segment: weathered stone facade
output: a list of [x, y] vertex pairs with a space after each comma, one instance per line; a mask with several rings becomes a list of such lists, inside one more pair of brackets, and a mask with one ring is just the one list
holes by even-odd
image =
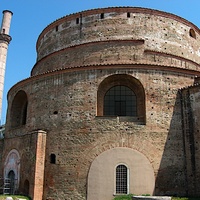
[[[199, 29], [194, 25], [186, 20], [172, 14], [143, 8], [122, 7], [91, 10], [69, 15], [57, 20], [45, 28], [38, 38], [37, 45], [37, 61], [31, 72], [31, 77], [18, 83], [11, 88], [8, 94], [8, 109], [2, 162], [4, 163], [10, 151], [14, 148], [19, 154], [20, 159], [19, 182], [18, 192], [28, 194], [35, 200], [45, 199], [110, 200], [117, 194], [116, 189], [115, 170], [117, 166], [122, 164], [127, 167], [129, 176], [127, 192], [135, 194], [176, 195], [200, 195], [197, 181], [200, 177], [198, 151], [198, 130], [200, 126], [198, 120], [198, 108], [199, 89], [198, 85], [192, 86], [200, 72], [200, 42]], [[130, 88], [136, 96], [136, 116], [105, 116], [105, 105], [104, 98], [110, 88], [121, 85]], [[4, 167], [3, 165], [2, 175], [6, 176]]]

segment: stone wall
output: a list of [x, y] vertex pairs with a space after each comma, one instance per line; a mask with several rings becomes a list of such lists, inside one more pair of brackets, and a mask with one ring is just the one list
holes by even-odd
[[[87, 174], [91, 164], [95, 158], [103, 152], [112, 148], [119, 147], [126, 147], [137, 150], [146, 156], [153, 167], [156, 179], [156, 185], [155, 194], [166, 194], [166, 192], [184, 194], [185, 181], [183, 140], [182, 136], [180, 104], [177, 95], [178, 89], [184, 85], [190, 85], [194, 82], [192, 76], [158, 70], [146, 70], [108, 69], [100, 70], [92, 70], [73, 72], [59, 72], [41, 76], [37, 76], [26, 80], [13, 87], [9, 93], [9, 97], [7, 129], [7, 136], [20, 135], [28, 129], [36, 130], [42, 128], [47, 131], [47, 138], [45, 178], [45, 188], [44, 192], [45, 198], [55, 198], [58, 192], [64, 198], [67, 196], [71, 196], [81, 199], [86, 199]], [[104, 118], [96, 116], [97, 96], [98, 86], [107, 77], [114, 74], [128, 74], [138, 79], [144, 87], [146, 97], [145, 101], [146, 107], [146, 125], [139, 125], [125, 120], [121, 122], [116, 118]], [[14, 130], [10, 128], [9, 119], [10, 117], [11, 103], [18, 90], [24, 90], [29, 98], [27, 121], [25, 126]], [[50, 154], [56, 154], [56, 164], [50, 164]]]
[[[20, 193], [34, 197], [34, 193], [37, 194], [36, 198], [36, 200], [38, 195], [38, 199], [42, 199], [41, 190], [42, 188], [42, 195], [43, 193], [43, 181], [42, 177], [44, 176], [44, 170], [41, 170], [38, 174], [37, 170], [39, 165], [41, 169], [43, 164], [43, 169], [44, 169], [44, 163], [43, 163], [41, 157], [43, 153], [45, 156], [45, 151], [40, 149], [42, 144], [38, 145], [38, 142], [43, 143], [43, 144], [45, 148], [45, 141], [46, 139], [41, 140], [39, 135], [43, 132], [39, 131], [35, 131], [24, 134], [23, 133], [19, 136], [7, 136], [5, 139], [5, 146], [3, 150], [2, 163], [5, 163], [6, 160], [8, 155], [12, 150], [16, 150], [19, 154], [20, 160], [18, 161], [18, 165], [20, 170], [18, 175], [19, 179], [19, 180], [16, 181], [19, 182], [18, 188], [17, 189], [17, 193]], [[41, 183], [40, 179], [42, 179], [42, 185]], [[35, 182], [37, 182], [37, 185], [35, 185]], [[0, 168], [3, 169], [4, 167]], [[6, 173], [5, 176], [7, 176]], [[37, 181], [34, 180], [37, 179]]]
[[187, 172], [186, 170], [187, 180], [187, 189], [190, 194], [195, 196], [199, 196], [200, 195], [199, 191], [200, 187], [199, 186], [198, 181], [200, 177], [200, 172], [199, 167], [200, 167], [199, 146], [200, 148], [199, 139], [200, 136], [199, 131], [199, 126], [200, 128], [199, 119], [200, 102], [199, 99], [200, 96], [199, 91], [199, 84], [196, 84], [195, 86], [184, 88], [180, 90], [180, 94], [182, 99], [182, 103], [183, 113], [182, 112], [183, 120], [183, 125], [184, 129], [183, 130], [185, 150], [186, 162], [186, 166]]

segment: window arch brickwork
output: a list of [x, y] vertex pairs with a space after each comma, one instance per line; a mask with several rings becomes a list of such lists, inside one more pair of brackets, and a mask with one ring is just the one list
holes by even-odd
[[144, 89], [140, 81], [130, 75], [122, 74], [118, 74], [116, 75], [112, 75], [104, 79], [99, 86], [97, 94], [97, 116], [105, 116], [104, 109], [104, 98], [106, 94], [112, 87], [117, 86], [124, 86], [130, 88], [130, 90], [132, 90], [136, 97], [136, 102], [137, 106], [136, 111], [137, 114], [136, 117], [142, 119], [144, 122], [145, 120], [145, 94]]

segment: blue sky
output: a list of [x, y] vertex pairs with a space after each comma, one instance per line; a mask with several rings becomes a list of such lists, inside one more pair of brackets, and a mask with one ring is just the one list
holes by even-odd
[[[10, 31], [10, 33], [12, 40], [9, 46], [7, 60], [5, 79], [4, 93], [3, 98], [2, 117], [1, 124], [5, 123], [7, 106], [7, 93], [12, 86], [18, 82], [30, 76], [30, 72], [36, 61], [36, 48], [35, 48], [37, 39], [42, 30], [53, 21], [66, 15], [84, 10], [95, 8], [122, 6], [129, 6], [150, 8], [172, 13], [182, 17], [193, 23], [200, 28], [200, 16], [199, 12], [200, 4], [200, 0], [31, 0], [0, 0], [0, 13], [4, 10], [11, 10], [13, 14]], [[2, 16], [0, 16], [0, 20], [2, 20]]]

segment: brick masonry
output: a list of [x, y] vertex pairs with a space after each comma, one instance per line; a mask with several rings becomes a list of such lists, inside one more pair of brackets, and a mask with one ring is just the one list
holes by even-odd
[[[198, 104], [191, 103], [196, 124], [184, 123], [184, 127], [182, 122], [191, 118], [183, 115], [185, 110], [180, 93], [180, 89], [192, 86], [199, 73], [199, 29], [191, 23], [177, 16], [171, 14], [153, 10], [138, 8], [109, 8], [86, 11], [61, 18], [46, 27], [40, 35], [37, 42], [37, 61], [31, 72], [31, 77], [18, 83], [11, 88], [8, 94], [8, 107], [6, 127], [5, 146], [3, 150], [3, 163], [11, 149], [16, 148], [20, 155], [21, 173], [19, 191], [23, 193], [25, 180], [29, 181], [29, 193], [33, 198], [35, 185], [34, 178], [37, 173], [37, 166], [42, 167], [43, 154], [45, 153], [44, 174], [44, 182], [38, 190], [44, 190], [39, 199], [72, 199], [85, 200], [87, 196], [87, 179], [90, 166], [97, 156], [110, 149], [120, 147], [133, 149], [143, 154], [149, 161], [154, 171], [155, 179], [155, 188], [153, 194], [158, 195], [199, 195], [197, 184], [194, 179], [194, 174], [198, 176], [198, 158], [190, 152], [198, 152], [198, 148], [190, 149], [190, 144], [194, 145], [194, 141], [198, 140], [198, 134], [188, 140], [184, 132], [190, 126], [193, 134], [198, 133]], [[114, 117], [104, 117], [98, 114], [97, 110], [101, 103], [97, 103], [97, 94], [100, 84], [108, 77], [113, 75], [122, 75], [133, 77], [139, 81], [144, 89], [145, 114], [143, 123], [139, 124], [126, 118]], [[18, 91], [24, 91], [27, 97], [27, 111], [26, 122], [17, 127], [12, 127], [13, 116], [12, 112]], [[40, 151], [37, 147], [38, 130], [46, 131], [45, 145], [41, 147], [45, 151]], [[198, 89], [190, 89], [196, 98], [193, 102], [198, 101]], [[50, 154], [56, 155], [56, 164], [50, 163]], [[19, 95], [18, 104], [22, 107], [22, 102]], [[100, 19], [101, 13], [104, 13], [104, 18]], [[195, 36], [191, 34], [191, 29], [195, 32]], [[192, 185], [188, 184], [191, 179]], [[183, 89], [181, 95], [185, 94]], [[130, 17], [126, 14], [130, 12]]]

